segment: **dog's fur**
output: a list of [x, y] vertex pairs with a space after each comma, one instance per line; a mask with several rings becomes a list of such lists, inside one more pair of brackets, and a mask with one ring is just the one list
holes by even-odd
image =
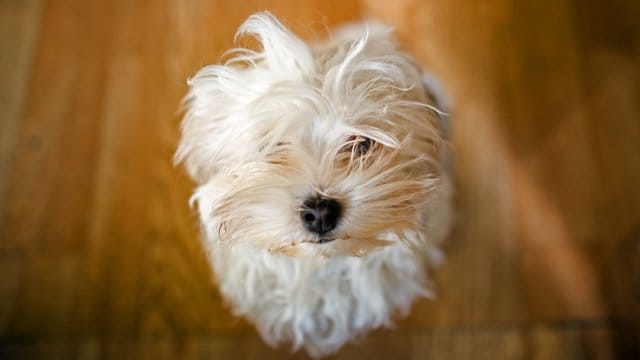
[[[446, 148], [437, 123], [443, 114], [434, 107], [416, 64], [399, 50], [390, 28], [371, 22], [345, 27], [323, 43], [305, 44], [268, 13], [252, 15], [239, 29], [237, 36], [252, 35], [261, 43], [261, 51], [235, 48], [226, 64], [206, 66], [191, 80], [181, 138], [176, 158], [199, 185], [191, 200], [197, 204], [204, 231], [204, 240], [219, 288], [237, 315], [244, 316], [255, 324], [265, 341], [273, 345], [288, 341], [296, 349], [303, 347], [314, 357], [333, 353], [349, 340], [381, 325], [390, 325], [393, 314], [405, 315], [416, 297], [432, 295], [425, 271], [440, 259], [436, 244], [447, 234], [450, 186], [440, 163]], [[305, 199], [319, 196], [337, 199], [344, 209], [338, 227], [322, 238], [304, 228], [299, 215]]]

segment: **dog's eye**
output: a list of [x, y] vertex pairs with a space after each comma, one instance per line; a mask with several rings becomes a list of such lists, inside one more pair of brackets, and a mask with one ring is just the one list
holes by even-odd
[[357, 148], [357, 150], [358, 154], [362, 155], [368, 152], [372, 146], [374, 141], [368, 138], [364, 138], [358, 143]]
[[359, 156], [366, 154], [373, 146], [375, 142], [368, 137], [360, 136], [351, 136], [348, 140], [346, 147], [346, 151], [347, 150], [354, 153]]

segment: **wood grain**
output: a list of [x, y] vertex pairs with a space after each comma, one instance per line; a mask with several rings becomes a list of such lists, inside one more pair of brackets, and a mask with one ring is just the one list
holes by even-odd
[[0, 252], [0, 358], [290, 358], [287, 349], [267, 349], [248, 324], [230, 315], [216, 291], [199, 242], [197, 220], [187, 204], [192, 185], [181, 170], [170, 164], [178, 134], [180, 100], [186, 90], [186, 79], [232, 46], [233, 31], [250, 13], [268, 8], [307, 39], [319, 38], [330, 26], [371, 15], [395, 25], [406, 49], [430, 68], [444, 83], [453, 100], [452, 137], [459, 221], [447, 246], [448, 262], [434, 275], [439, 295], [435, 301], [420, 301], [393, 331], [381, 330], [340, 352], [335, 358], [490, 359], [640, 359], [640, 4], [629, 0], [606, 5], [595, 1], [415, 1], [320, 1], [108, 0], [0, 0]]

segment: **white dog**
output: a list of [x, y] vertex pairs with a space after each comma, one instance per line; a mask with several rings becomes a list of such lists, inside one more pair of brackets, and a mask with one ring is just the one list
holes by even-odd
[[435, 108], [429, 91], [423, 85], [421, 73], [410, 58], [399, 51], [391, 30], [381, 24], [367, 23], [345, 27], [325, 42], [307, 45], [267, 12], [252, 15], [239, 29], [237, 35], [253, 35], [261, 44], [261, 51], [234, 48], [231, 59], [223, 65], [206, 66], [191, 80], [181, 138], [176, 157], [198, 184], [191, 201], [197, 204], [209, 256], [220, 291], [236, 314], [247, 318], [256, 325], [264, 340], [272, 346], [286, 341], [316, 357], [333, 353], [348, 341], [382, 325], [390, 325], [393, 316], [406, 314], [415, 298], [431, 295], [426, 271], [440, 259], [436, 245], [447, 234], [450, 186], [440, 161], [446, 148], [437, 123], [443, 114]]

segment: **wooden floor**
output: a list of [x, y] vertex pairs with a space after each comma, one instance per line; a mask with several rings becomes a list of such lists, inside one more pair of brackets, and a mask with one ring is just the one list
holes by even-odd
[[326, 27], [370, 13], [395, 25], [407, 48], [442, 79], [455, 101], [452, 124], [459, 223], [447, 247], [448, 263], [435, 275], [439, 296], [435, 301], [421, 301], [394, 331], [380, 331], [340, 352], [335, 358], [454, 359], [640, 359], [640, 1], [530, 0], [465, 1], [369, 0], [230, 1], [214, 0], [0, 0], [0, 359], [9, 358], [265, 359], [290, 356], [287, 349], [272, 350], [263, 345], [251, 327], [230, 315], [219, 298], [200, 247], [196, 217], [187, 205], [191, 185], [181, 169], [173, 169], [171, 159], [178, 134], [178, 106], [188, 78], [202, 65], [215, 62], [223, 50], [231, 47], [234, 30], [249, 13], [268, 8], [307, 38], [321, 37]]

